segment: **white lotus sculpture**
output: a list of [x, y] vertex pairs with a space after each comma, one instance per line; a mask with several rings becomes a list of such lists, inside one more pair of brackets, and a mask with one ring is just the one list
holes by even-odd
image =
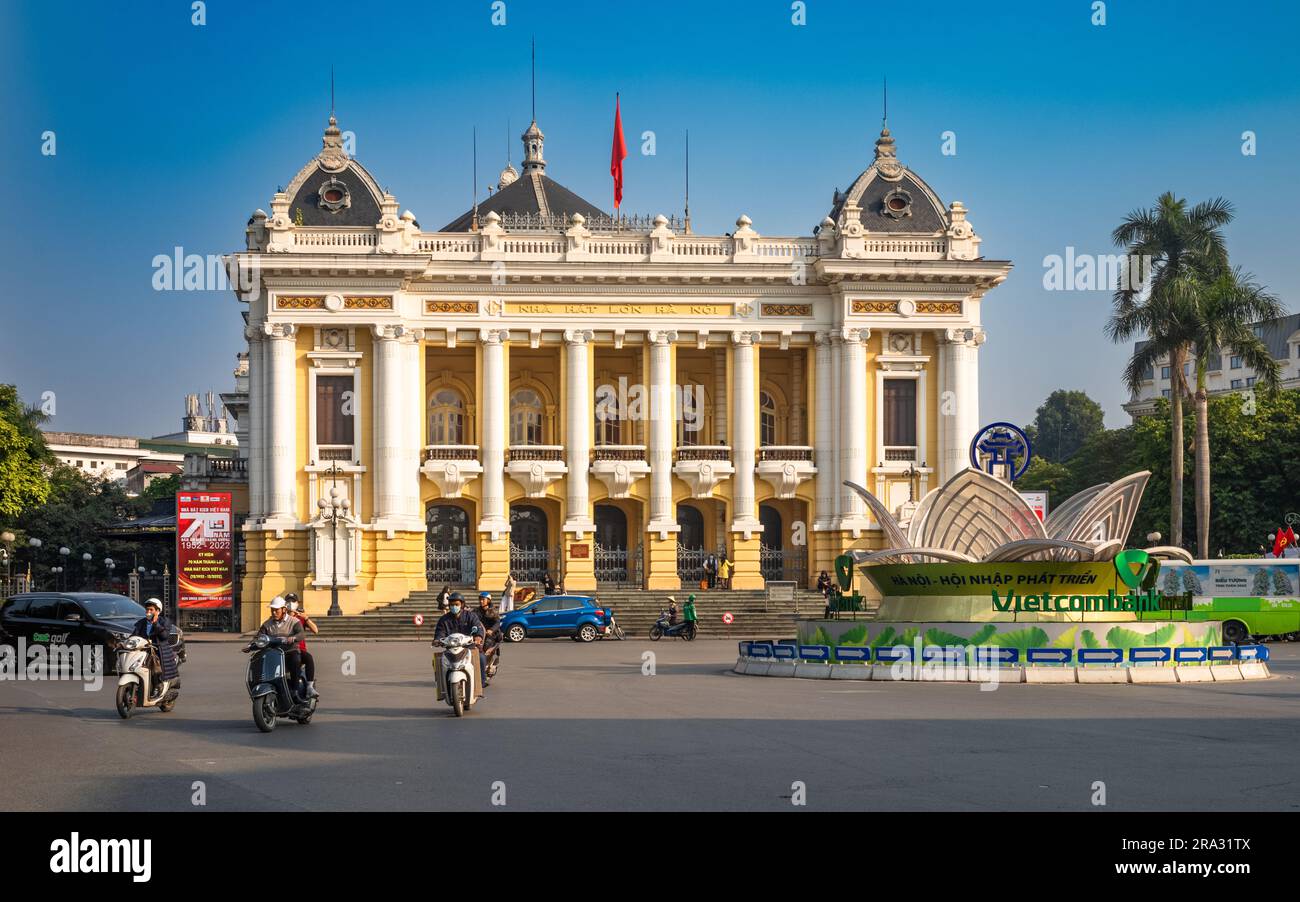
[[[863, 487], [847, 480], [845, 484], [861, 497], [885, 534], [887, 547], [880, 551], [852, 551], [856, 564], [886, 563], [1032, 561], [1084, 562], [1112, 560], [1124, 546], [1150, 473], [1143, 470], [1111, 483], [1103, 483], [1081, 491], [1064, 502], [1043, 522], [1010, 483], [977, 469], [967, 468], [924, 496], [906, 527], [899, 523], [880, 500]], [[1192, 561], [1183, 548], [1163, 546], [1145, 549], [1154, 557]]]

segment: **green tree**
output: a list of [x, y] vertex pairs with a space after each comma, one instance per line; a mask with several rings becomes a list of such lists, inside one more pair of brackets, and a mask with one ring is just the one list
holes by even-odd
[[1284, 311], [1280, 301], [1238, 268], [1225, 269], [1210, 281], [1193, 278], [1182, 281], [1181, 288], [1186, 294], [1183, 305], [1194, 313], [1192, 326], [1195, 337], [1192, 351], [1196, 375], [1195, 401], [1194, 482], [1198, 557], [1209, 557], [1211, 513], [1211, 449], [1209, 425], [1207, 379], [1211, 356], [1230, 350], [1256, 371], [1258, 385], [1270, 392], [1276, 391], [1279, 383], [1280, 367], [1265, 344], [1253, 331], [1253, 323], [1282, 316]]
[[0, 385], [0, 517], [7, 519], [16, 518], [25, 510], [44, 502], [49, 493], [49, 469], [51, 458], [39, 431], [39, 424], [44, 418], [38, 409], [21, 404], [15, 385]]
[[1029, 430], [1035, 455], [1053, 462], [1069, 460], [1086, 439], [1104, 430], [1104, 410], [1083, 391], [1059, 389], [1052, 392], [1036, 412], [1035, 419]]
[[1144, 334], [1148, 340], [1134, 351], [1124, 372], [1124, 381], [1135, 395], [1157, 362], [1166, 357], [1171, 365], [1170, 504], [1170, 543], [1183, 544], [1184, 423], [1182, 414], [1183, 398], [1190, 393], [1183, 366], [1196, 339], [1194, 311], [1188, 309], [1185, 283], [1201, 277], [1213, 277], [1227, 268], [1227, 254], [1222, 229], [1232, 218], [1232, 205], [1220, 197], [1188, 208], [1187, 202], [1167, 192], [1158, 198], [1154, 208], [1132, 211], [1112, 233], [1114, 244], [1125, 248], [1130, 260], [1150, 260], [1149, 285], [1135, 285], [1123, 281], [1114, 294], [1112, 316], [1106, 328], [1111, 340], [1122, 343]]

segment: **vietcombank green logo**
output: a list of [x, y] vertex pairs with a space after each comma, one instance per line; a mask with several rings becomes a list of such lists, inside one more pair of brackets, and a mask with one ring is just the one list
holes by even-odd
[[1152, 567], [1153, 563], [1147, 552], [1140, 549], [1130, 549], [1118, 553], [1114, 560], [1114, 565], [1121, 581], [1131, 590], [1136, 591], [1147, 584], [1147, 578]]

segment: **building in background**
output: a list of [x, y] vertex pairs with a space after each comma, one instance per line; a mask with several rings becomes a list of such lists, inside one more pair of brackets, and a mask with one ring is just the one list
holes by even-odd
[[[1292, 314], [1260, 323], [1253, 327], [1281, 368], [1281, 387], [1285, 389], [1300, 389], [1300, 314]], [[1210, 357], [1210, 366], [1207, 375], [1207, 387], [1210, 395], [1244, 391], [1254, 387], [1257, 377], [1255, 371], [1229, 349], [1221, 349]], [[1139, 393], [1123, 406], [1134, 420], [1155, 413], [1157, 399], [1170, 397], [1173, 383], [1170, 362], [1165, 358], [1148, 371]], [[1184, 366], [1186, 381], [1194, 392], [1196, 383], [1194, 362], [1187, 362]], [[1147, 342], [1137, 342], [1134, 349], [1141, 349]]]
[[[982, 300], [1011, 270], [1007, 261], [987, 260], [961, 202], [944, 205], [920, 176], [900, 164], [889, 129], [882, 129], [871, 161], [832, 202], [812, 236], [768, 237], [743, 214], [730, 235], [693, 235], [684, 219], [612, 217], [551, 178], [537, 122], [523, 132], [523, 172], [505, 169], [493, 194], [439, 231], [426, 231], [346, 150], [332, 114], [319, 153], [246, 224], [246, 249], [231, 260], [257, 283], [245, 302], [247, 425], [239, 418], [249, 480], [243, 625], [262, 620], [259, 602], [292, 589], [313, 613], [324, 613], [337, 575], [344, 613], [355, 613], [446, 582], [500, 591], [509, 572], [526, 582], [552, 575], [573, 591], [614, 583], [667, 591], [698, 582], [707, 556], [724, 552], [734, 561], [733, 588], [759, 588], [772, 579], [809, 583], [845, 549], [880, 547], [879, 529], [845, 479], [865, 485], [905, 518], [914, 500], [964, 467], [979, 421], [978, 374]], [[345, 498], [350, 505], [337, 522], [325, 514]]]

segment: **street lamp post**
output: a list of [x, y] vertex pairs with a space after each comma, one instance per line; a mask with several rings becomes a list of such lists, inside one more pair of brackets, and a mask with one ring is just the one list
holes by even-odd
[[[340, 518], [346, 520], [350, 505], [350, 499], [341, 496], [336, 484], [332, 482], [328, 497], [323, 497], [318, 500], [318, 505], [322, 518], [328, 520], [331, 526], [332, 563], [331, 588], [331, 604], [327, 616], [340, 616], [342, 612], [339, 604], [337, 574], [337, 529]], [[332, 476], [337, 477], [337, 463], [331, 469]]]
[[917, 477], [919, 477], [926, 466], [925, 460], [921, 464], [921, 469], [917, 469], [914, 460], [904, 474], [908, 478], [909, 486], [909, 503], [915, 502], [915, 485]]
[[4, 547], [0, 550], [0, 554], [3, 554], [6, 576], [5, 593], [7, 594], [11, 591], [12, 585], [12, 545], [16, 538], [14, 533], [7, 530], [0, 534], [0, 541]]
[[62, 546], [57, 550], [60, 557], [60, 562], [58, 570], [60, 578], [60, 591], [66, 590], [66, 565], [71, 551], [67, 546]]
[[29, 578], [27, 588], [29, 592], [34, 588], [33, 583], [34, 577], [32, 574], [32, 566], [38, 562], [39, 550], [43, 543], [41, 539], [32, 536], [28, 541], [29, 546], [32, 550], [32, 558], [29, 563], [28, 574]]

